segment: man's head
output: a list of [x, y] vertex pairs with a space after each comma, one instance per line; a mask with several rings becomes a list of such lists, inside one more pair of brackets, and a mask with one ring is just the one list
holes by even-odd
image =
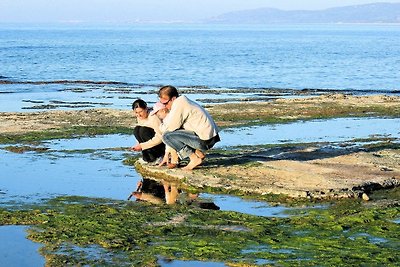
[[169, 110], [171, 109], [173, 101], [178, 97], [179, 97], [179, 94], [177, 90], [174, 86], [167, 85], [160, 88], [158, 94], [160, 102], [165, 105], [165, 107]]

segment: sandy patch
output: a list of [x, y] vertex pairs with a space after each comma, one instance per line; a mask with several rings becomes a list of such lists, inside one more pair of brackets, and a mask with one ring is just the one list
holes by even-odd
[[35, 132], [48, 130], [52, 130], [77, 126], [120, 126], [133, 127], [135, 120], [131, 111], [127, 110], [128, 111], [109, 109], [90, 109], [86, 110], [66, 111], [52, 111], [30, 112], [0, 112], [0, 133], [7, 134], [22, 134], [30, 132]]

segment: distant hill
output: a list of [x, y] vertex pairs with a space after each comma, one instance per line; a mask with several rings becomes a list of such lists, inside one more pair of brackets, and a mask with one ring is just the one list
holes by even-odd
[[251, 10], [246, 10], [227, 13], [208, 19], [203, 22], [210, 23], [233, 24], [261, 24], [284, 23], [400, 23], [400, 3], [375, 3], [371, 4], [359, 5], [340, 7], [314, 11], [306, 10], [299, 10], [287, 11], [271, 8], [262, 8]]

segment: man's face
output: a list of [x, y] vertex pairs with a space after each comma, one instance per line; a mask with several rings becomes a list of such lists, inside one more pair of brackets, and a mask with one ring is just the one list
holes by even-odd
[[162, 95], [159, 98], [160, 102], [165, 105], [165, 107], [169, 110], [171, 109], [173, 101], [177, 98], [175, 97], [169, 98], [168, 96]]

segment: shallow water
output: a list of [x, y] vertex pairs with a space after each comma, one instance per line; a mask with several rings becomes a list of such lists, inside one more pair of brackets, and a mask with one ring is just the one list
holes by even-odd
[[225, 195], [199, 194], [202, 198], [209, 199], [215, 203], [222, 210], [228, 211], [232, 211], [249, 214], [257, 216], [270, 217], [286, 217], [290, 215], [284, 213], [289, 209], [282, 206], [272, 206], [265, 202], [261, 201], [248, 200], [233, 196]]
[[[0, 90], [1, 112], [30, 112], [50, 109], [65, 110], [78, 110], [90, 108], [109, 108], [127, 110], [131, 109], [132, 102], [139, 98], [143, 99], [151, 106], [158, 101], [156, 92], [158, 87], [127, 85], [122, 87], [119, 85], [106, 85], [108, 86], [78, 84], [73, 86], [66, 84], [44, 84], [32, 86], [40, 88], [33, 91], [28, 90], [32, 85], [17, 84], [3, 85], [0, 82]], [[274, 96], [268, 97], [258, 92], [260, 90], [244, 90], [241, 92], [236, 91], [232, 93], [230, 89], [226, 88], [215, 88], [212, 92], [199, 89], [194, 90], [197, 92], [184, 93], [193, 100], [201, 104], [216, 103], [237, 102], [241, 100], [257, 100], [261, 96], [265, 100], [274, 98]], [[294, 97], [291, 95], [283, 92], [278, 95], [282, 98]], [[24, 91], [25, 86], [27, 91]]]
[[33, 242], [26, 238], [27, 233], [26, 232], [27, 226], [13, 226], [0, 226], [0, 266], [14, 267], [27, 266], [45, 266], [45, 259], [38, 253], [38, 249], [42, 246], [40, 244]]
[[124, 152], [135, 154], [137, 153], [129, 150], [131, 146], [135, 145], [136, 141], [135, 137], [132, 135], [112, 134], [114, 135], [107, 135], [91, 137], [87, 137], [70, 139], [63, 139], [47, 141], [43, 143], [44, 146], [52, 150], [60, 151], [73, 150], [96, 149], [113, 149], [117, 148], [122, 149], [127, 151]]
[[366, 138], [375, 136], [386, 137], [400, 138], [400, 118], [337, 118], [339, 119], [305, 121], [286, 124], [282, 124], [248, 127], [231, 130], [226, 130], [221, 133], [222, 141], [216, 146], [256, 145], [265, 144], [293, 143], [322, 142], [333, 142], [346, 141], [358, 138]]
[[114, 153], [109, 155], [83, 154], [44, 153], [40, 154], [30, 152], [22, 154], [17, 154], [0, 150], [0, 156], [2, 160], [0, 164], [1, 171], [0, 178], [2, 182], [0, 189], [2, 193], [1, 201], [3, 204], [13, 201], [25, 203], [29, 203], [38, 201], [44, 198], [54, 197], [60, 195], [72, 195], [92, 197], [100, 197], [124, 200], [130, 193], [140, 178], [133, 168], [126, 166], [121, 163], [122, 157]]
[[[356, 138], [381, 137], [385, 137], [400, 138], [400, 118], [337, 118], [339, 119], [321, 120], [316, 120], [283, 124], [279, 124], [229, 129], [222, 130], [220, 134], [222, 141], [216, 144], [216, 148], [244, 145], [257, 145], [268, 144], [291, 143], [324, 142], [330, 142], [349, 141]], [[134, 137], [127, 135], [108, 135], [91, 138], [84, 138], [46, 142], [45, 146], [53, 150], [66, 150], [81, 149], [85, 148], [90, 149], [100, 149], [117, 147], [127, 149], [135, 143]]]

